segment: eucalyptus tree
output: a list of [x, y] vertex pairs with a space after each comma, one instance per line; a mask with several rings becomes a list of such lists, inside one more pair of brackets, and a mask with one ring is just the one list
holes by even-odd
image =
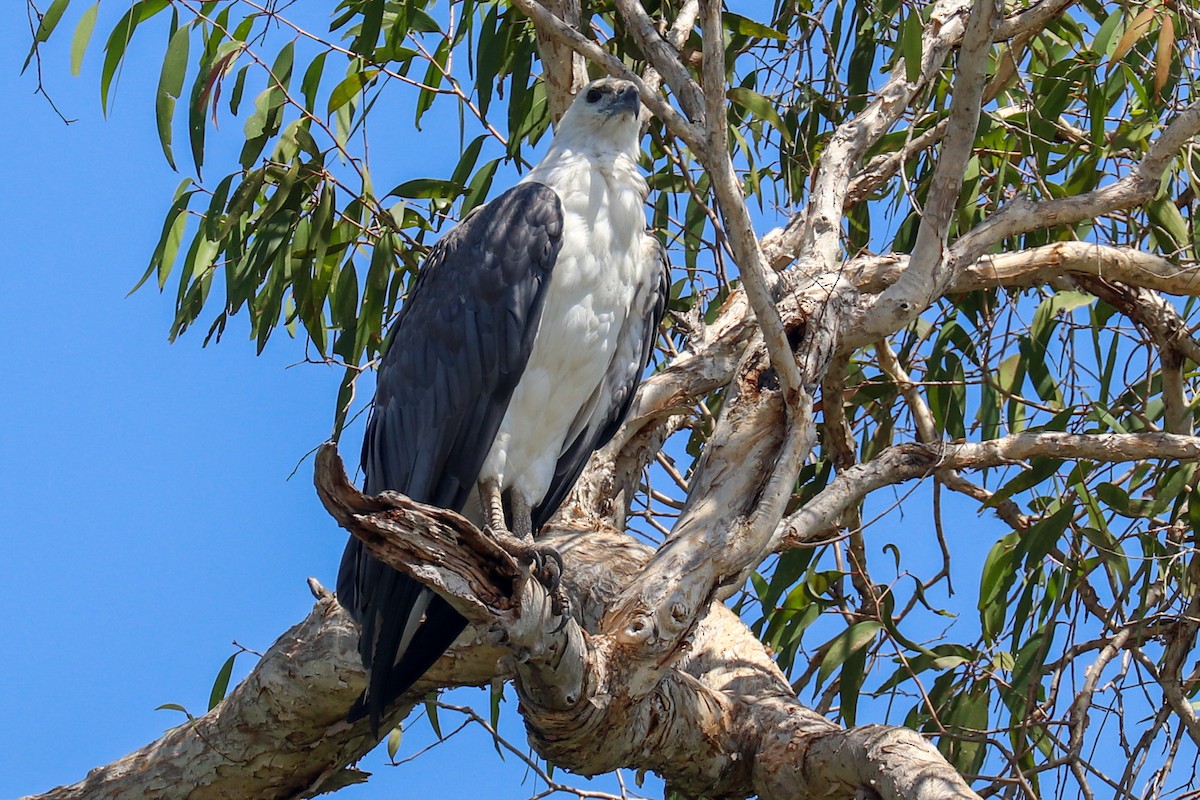
[[[535, 581], [460, 517], [394, 496], [363, 498], [347, 482], [333, 444], [318, 453], [316, 486], [332, 515], [380, 557], [435, 588], [475, 627], [391, 713], [394, 725], [437, 688], [513, 679], [532, 748], [545, 761], [585, 776], [624, 767], [658, 772], [677, 796], [1164, 796], [1187, 788], [1200, 752], [1196, 640], [1200, 625], [1196, 412], [1197, 178], [1200, 168], [1196, 9], [1177, 2], [787, 2], [512, 0], [345, 0], [325, 7], [260, 0], [136, 0], [99, 29], [101, 103], [108, 104], [135, 37], [164, 41], [155, 109], [165, 163], [187, 175], [165, 206], [161, 237], [141, 280], [174, 300], [173, 336], [291, 336], [311, 360], [338, 365], [345, 375], [330, 407], [335, 439], [425, 253], [441, 232], [519, 174], [585, 79], [609, 73], [633, 81], [651, 111], [641, 160], [652, 190], [646, 214], [671, 255], [674, 284], [653, 367], [620, 434], [592, 462], [545, 537], [562, 551], [577, 618], [559, 630]], [[343, 716], [363, 686], [352, 625], [321, 586], [315, 607], [210, 714], [46, 797], [296, 796], [359, 779], [349, 764], [377, 743]], [[434, 114], [453, 121], [461, 155], [450, 169], [392, 184], [371, 155], [396, 146], [394, 103], [412, 110], [405, 142], [427, 142]], [[68, 37], [76, 72], [96, 32], [99, 4], [31, 1], [34, 61], [50, 37]], [[213, 127], [237, 119], [243, 140], [236, 162], [212, 161]]]

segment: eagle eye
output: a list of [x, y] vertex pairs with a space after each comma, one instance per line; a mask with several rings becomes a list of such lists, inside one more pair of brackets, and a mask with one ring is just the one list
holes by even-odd
[[597, 88], [591, 88], [586, 95], [586, 102], [590, 104], [594, 104], [601, 98], [602, 94], [601, 90]]

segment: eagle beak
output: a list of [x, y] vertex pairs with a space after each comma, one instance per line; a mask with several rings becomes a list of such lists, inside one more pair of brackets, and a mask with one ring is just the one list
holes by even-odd
[[641, 102], [636, 87], [631, 84], [627, 84], [616, 92], [616, 102], [613, 108], [614, 112], [618, 113], [628, 111], [633, 115], [637, 116], [641, 107]]

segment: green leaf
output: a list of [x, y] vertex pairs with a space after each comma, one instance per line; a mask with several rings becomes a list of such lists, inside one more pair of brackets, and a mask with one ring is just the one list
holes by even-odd
[[341, 81], [333, 90], [330, 95], [327, 108], [327, 113], [332, 114], [359, 96], [365, 88], [379, 73], [379, 69], [366, 69], [350, 75]]
[[374, 248], [362, 294], [355, 345], [355, 352], [360, 353], [376, 347], [381, 344], [381, 331], [386, 291], [395, 263], [393, 236], [386, 234], [379, 239]]
[[[498, 731], [499, 727], [502, 707], [504, 683], [500, 680], [494, 680], [489, 687], [489, 720], [493, 731]], [[502, 760], [504, 760], [504, 753], [500, 746], [500, 740], [498, 735], [493, 735], [493, 746]]]
[[486, 134], [480, 134], [464, 149], [451, 177], [451, 181], [460, 191], [466, 186], [472, 171], [476, 165], [484, 140], [488, 138]]
[[426, 699], [424, 703], [428, 718], [432, 728], [439, 741], [443, 741], [444, 739], [438, 715], [437, 696], [436, 692], [432, 692]]
[[794, 143], [792, 137], [777, 109], [775, 102], [765, 96], [744, 87], [734, 87], [728, 90], [727, 95], [729, 100], [751, 112], [755, 116], [766, 121], [775, 128], [789, 145]]
[[394, 761], [399, 749], [402, 739], [403, 732], [400, 726], [396, 726], [390, 733], [387, 740], [387, 751], [389, 759]]
[[462, 204], [462, 211], [464, 215], [479, 205], [486, 197], [491, 185], [497, 168], [501, 159], [493, 159], [485, 164], [474, 176], [464, 192]]
[[915, 82], [920, 78], [923, 47], [922, 40], [924, 27], [920, 14], [913, 11], [905, 15], [901, 25], [899, 47], [899, 54], [904, 58], [905, 64], [906, 79], [910, 82]]
[[47, 41], [59, 22], [69, 3], [69, 0], [53, 0], [50, 6], [42, 16], [29, 51], [21, 69], [22, 75], [29, 65], [38, 49], [38, 45]]
[[854, 624], [831, 640], [824, 653], [817, 677], [818, 685], [823, 684], [834, 671], [845, 663], [852, 656], [871, 642], [883, 627], [879, 621], [867, 620]]
[[244, 48], [244, 43], [234, 41], [222, 43], [210, 61], [201, 60], [201, 67], [195, 79], [189, 98], [189, 141], [197, 175], [201, 174], [204, 157], [207, 111], [210, 100], [215, 104], [215, 94], [214, 89], [226, 71]]
[[385, 0], [374, 0], [363, 4], [361, 12], [363, 20], [359, 27], [359, 32], [351, 47], [352, 51], [365, 57], [369, 57], [373, 54], [375, 46], [379, 36], [385, 8]]
[[[985, 682], [974, 684], [968, 691], [954, 691], [941, 715], [942, 720], [949, 730], [948, 735], [939, 740], [939, 749], [943, 748], [951, 762], [959, 771], [970, 774], [978, 773], [988, 750], [986, 743], [980, 739], [988, 730], [988, 709], [990, 696]], [[965, 734], [961, 739], [955, 733]]]
[[191, 713], [183, 706], [175, 703], [165, 703], [156, 707], [155, 710], [170, 710], [182, 713], [190, 720], [194, 720], [195, 719]]
[[1056, 629], [1053, 624], [1039, 629], [1022, 639], [1022, 644], [1017, 652], [1012, 673], [1012, 686], [1019, 692], [1023, 692], [1040, 681], [1046, 658], [1050, 651]]
[[722, 16], [722, 21], [726, 29], [733, 33], [753, 38], [771, 39], [779, 41], [788, 41], [790, 37], [786, 34], [759, 22], [725, 10]]
[[[1075, 505], [1065, 502], [1059, 509], [1046, 518], [1040, 520], [1023, 533], [1013, 552], [1014, 558], [1024, 557], [1025, 572], [1031, 572], [1039, 566], [1068, 528], [1075, 514]], [[998, 602], [1003, 598], [995, 597], [994, 601]]]
[[439, 44], [427, 68], [423, 82], [424, 87], [420, 92], [417, 99], [414, 124], [420, 130], [420, 120], [431, 107], [437, 95], [436, 91], [441, 85], [446, 74], [450, 50], [450, 38], [444, 38]]
[[1179, 254], [1188, 247], [1192, 238], [1189, 231], [1188, 225], [1175, 202], [1169, 196], [1146, 203], [1147, 215], [1153, 227], [1158, 246], [1156, 249], [1169, 257]]
[[69, 4], [70, 0], [54, 0], [51, 4], [43, 16], [35, 34], [35, 41], [40, 43], [47, 41], [63, 15]]
[[328, 52], [323, 51], [316, 56], [309, 65], [304, 74], [301, 84], [301, 91], [304, 98], [304, 107], [312, 114], [315, 110], [316, 98], [319, 88]]
[[1130, 518], [1148, 518], [1153, 516], [1155, 503], [1151, 500], [1133, 499], [1120, 487], [1111, 483], [1100, 483], [1094, 489], [1094, 493], [1105, 505], [1118, 514]]
[[838, 678], [840, 701], [840, 713], [845, 724], [849, 727], [856, 725], [857, 704], [865, 672], [867, 652], [866, 648], [860, 648], [847, 657]]
[[237, 115], [240, 107], [241, 102], [244, 92], [245, 82], [249, 69], [249, 65], [245, 65], [238, 70], [234, 82], [233, 89], [230, 94], [228, 107], [231, 114]]
[[294, 60], [294, 42], [288, 42], [280, 51], [272, 65], [265, 90], [255, 99], [255, 111], [247, 120], [244, 131], [246, 139], [239, 160], [244, 169], [250, 169], [259, 157], [266, 145], [267, 141], [279, 131], [291, 78]]
[[501, 35], [499, 32], [498, 5], [492, 5], [479, 24], [479, 35], [475, 63], [476, 83], [479, 99], [480, 114], [487, 115], [496, 82], [495, 78], [501, 67], [500, 63], [504, 50], [498, 40]]
[[183, 26], [176, 30], [169, 43], [164, 59], [156, 96], [156, 115], [160, 142], [165, 156], [172, 169], [177, 169], [172, 150], [172, 122], [177, 99], [181, 94], [186, 72], [190, 40], [190, 30], [188, 26]]
[[1005, 485], [983, 504], [986, 508], [995, 508], [1003, 500], [1039, 484], [1057, 472], [1059, 468], [1064, 462], [1060, 459], [1038, 457], [1031, 460], [1031, 468], [1023, 471]]
[[132, 294], [138, 290], [152, 274], [158, 273], [158, 284], [161, 291], [173, 265], [182, 239], [188, 216], [183, 212], [187, 209], [190, 198], [197, 190], [187, 191], [193, 180], [185, 177], [177, 187], [172, 204], [164, 221], [159, 241], [152, 255], [149, 265], [141, 278], [128, 294]]
[[452, 198], [457, 195], [459, 187], [454, 181], [450, 180], [427, 178], [420, 178], [407, 181], [393, 188], [385, 197], [395, 197], [419, 199], [424, 198]]
[[100, 90], [103, 114], [107, 115], [111, 84], [118, 68], [122, 61], [127, 47], [138, 25], [168, 7], [168, 0], [141, 0], [131, 7], [112, 30], [105, 46], [105, 58], [101, 73]]
[[1004, 600], [1018, 572], [1013, 563], [1016, 546], [1020, 540], [1015, 533], [1002, 537], [990, 550], [985, 560], [981, 575], [979, 598], [978, 605], [984, 634], [988, 641], [994, 641], [1003, 625], [1005, 608]]
[[332, 350], [350, 364], [357, 364], [361, 351], [355, 351], [355, 338], [357, 329], [358, 291], [358, 283], [357, 272], [352, 258], [348, 258], [339, 271], [330, 300], [330, 307], [333, 325], [340, 332]]
[[335, 442], [340, 440], [340, 436], [345, 424], [349, 409], [354, 397], [355, 382], [359, 373], [358, 369], [354, 366], [350, 366], [345, 369], [339, 388], [335, 404], [333, 429], [331, 437]]
[[71, 50], [71, 72], [73, 76], [79, 76], [84, 56], [95, 26], [99, 5], [99, 1], [84, 11], [77, 25], [72, 39]]
[[217, 675], [211, 690], [208, 706], [208, 710], [212, 710], [224, 699], [232, 673], [233, 668], [236, 658], [243, 651], [236, 651], [224, 662]]

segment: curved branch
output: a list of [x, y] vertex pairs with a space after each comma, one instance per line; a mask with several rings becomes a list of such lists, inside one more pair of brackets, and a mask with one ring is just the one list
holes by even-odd
[[[543, 64], [542, 79], [546, 86], [546, 93], [551, 119], [557, 122], [570, 106], [578, 90], [588, 82], [585, 58], [560, 40], [546, 34], [542, 28], [535, 28], [540, 58]], [[547, 0], [550, 12], [562, 19], [565, 24], [577, 30], [581, 26], [582, 14], [580, 0]]]
[[1134, 168], [1132, 173], [1110, 185], [1083, 194], [1038, 202], [1026, 197], [1015, 199], [956, 241], [950, 248], [950, 258], [956, 263], [970, 263], [980, 258], [988, 248], [1008, 238], [1032, 231], [1080, 221], [1139, 205], [1153, 198], [1158, 191], [1163, 173], [1187, 143], [1200, 132], [1200, 99], [1183, 109], [1152, 143], [1143, 159]]
[[763, 239], [763, 248], [769, 263], [780, 269], [798, 256], [816, 259], [816, 266], [804, 267], [806, 272], [835, 271], [838, 263], [844, 203], [849, 182], [866, 152], [895, 124], [908, 109], [917, 92], [931, 80], [944, 62], [951, 48], [958, 43], [964, 33], [964, 22], [970, 7], [970, 0], [943, 0], [935, 4], [931, 12], [931, 22], [923, 33], [921, 71], [917, 81], [908, 81], [906, 68], [902, 61], [893, 69], [892, 75], [863, 110], [838, 128], [823, 151], [815, 172], [816, 177], [806, 212], [794, 216], [785, 227], [771, 231]]
[[704, 100], [700, 87], [687, 71], [675, 46], [660, 34], [641, 3], [636, 0], [615, 0], [615, 6], [648, 62], [667, 83], [687, 116], [694, 121], [704, 120]]
[[[945, 258], [950, 222], [957, 207], [966, 165], [973, 152], [987, 76], [987, 69], [995, 24], [996, 0], [974, 0], [958, 57], [952, 100], [946, 135], [930, 180], [928, 197], [922, 216], [909, 265], [894, 290], [906, 296], [917, 298], [922, 307], [940, 294], [952, 268]], [[886, 296], [879, 300], [886, 304]]]

